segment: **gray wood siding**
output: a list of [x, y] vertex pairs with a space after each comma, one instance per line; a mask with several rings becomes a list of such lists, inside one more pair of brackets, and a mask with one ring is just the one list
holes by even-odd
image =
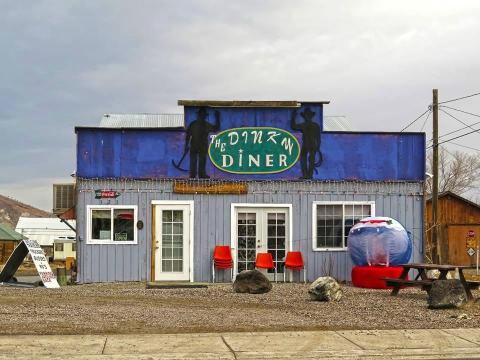
[[[340, 280], [349, 281], [352, 264], [348, 251], [312, 251], [312, 202], [317, 201], [374, 201], [376, 215], [393, 217], [402, 223], [413, 236], [413, 251], [412, 262], [423, 261], [423, 184], [406, 182], [390, 183], [369, 183], [347, 182], [332, 183], [316, 182], [261, 182], [249, 183], [249, 193], [244, 195], [216, 195], [198, 194], [192, 195], [176, 194], [172, 192], [173, 181], [106, 181], [77, 179], [77, 190], [78, 281], [82, 283], [126, 281], [145, 281], [150, 279], [150, 272], [152, 220], [151, 204], [153, 200], [194, 200], [194, 281], [211, 281], [211, 257], [215, 245], [231, 245], [231, 203], [292, 204], [293, 250], [302, 250], [307, 266], [308, 281], [312, 281], [318, 277], [324, 275], [324, 269], [332, 261], [333, 276]], [[138, 245], [108, 245], [86, 244], [86, 206], [100, 204], [123, 205], [138, 205], [138, 219], [144, 221], [144, 228], [138, 231]], [[121, 194], [117, 199], [95, 199], [94, 189], [118, 190]], [[219, 271], [216, 278], [221, 281], [228, 280], [227, 272]]]

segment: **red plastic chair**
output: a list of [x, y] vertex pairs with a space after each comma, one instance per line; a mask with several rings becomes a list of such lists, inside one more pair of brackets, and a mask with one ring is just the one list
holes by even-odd
[[231, 252], [230, 246], [216, 246], [214, 250], [212, 262], [212, 282], [215, 282], [215, 269], [223, 269], [221, 270], [231, 269], [231, 279], [233, 279], [233, 260]]
[[292, 252], [287, 252], [287, 254], [285, 259], [284, 280], [285, 283], [286, 279], [286, 274], [288, 268], [292, 272], [296, 270], [300, 271], [303, 270], [304, 272], [304, 281], [306, 284], [306, 272], [305, 265], [303, 259], [302, 253], [299, 251], [290, 251]]
[[276, 269], [274, 265], [273, 258], [271, 253], [257, 253], [255, 266], [256, 268], [269, 269], [273, 269], [274, 271], [274, 280], [276, 283]]

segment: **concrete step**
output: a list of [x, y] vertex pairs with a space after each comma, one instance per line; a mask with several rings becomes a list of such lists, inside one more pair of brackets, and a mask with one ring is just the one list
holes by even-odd
[[154, 282], [147, 282], [146, 287], [148, 289], [173, 289], [194, 288], [207, 288], [209, 284], [207, 283], [196, 282], [178, 281], [156, 281]]

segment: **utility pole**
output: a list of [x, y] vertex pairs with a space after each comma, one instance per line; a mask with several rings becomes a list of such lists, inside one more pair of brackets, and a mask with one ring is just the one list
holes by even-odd
[[438, 240], [438, 228], [437, 224], [438, 218], [438, 186], [439, 182], [438, 173], [438, 126], [438, 89], [433, 89], [433, 100], [432, 104], [433, 118], [433, 165], [432, 204], [432, 261], [440, 263], [441, 261], [441, 252]]

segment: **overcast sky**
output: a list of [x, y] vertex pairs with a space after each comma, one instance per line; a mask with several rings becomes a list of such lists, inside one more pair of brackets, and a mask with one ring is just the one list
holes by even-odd
[[[73, 180], [68, 176], [75, 170], [75, 125], [97, 125], [105, 112], [182, 112], [175, 102], [179, 99], [308, 100], [331, 100], [325, 111], [326, 115], [345, 115], [355, 130], [399, 130], [425, 110], [431, 101], [431, 88], [438, 87], [441, 101], [480, 91], [480, 1], [474, 1], [263, 1], [93, 1], [14, 1], [0, 0], [0, 140], [2, 165], [0, 173], [0, 193], [47, 210], [52, 208], [52, 182]], [[450, 104], [464, 110], [480, 113], [480, 96]], [[459, 128], [460, 124], [441, 113], [441, 134]], [[461, 139], [461, 144], [480, 148], [478, 133]], [[462, 121], [472, 123], [480, 119], [457, 113]], [[419, 120], [410, 130], [420, 130], [423, 122]], [[462, 150], [454, 145], [449, 145], [451, 150]], [[424, 129], [431, 131], [430, 122]]]

